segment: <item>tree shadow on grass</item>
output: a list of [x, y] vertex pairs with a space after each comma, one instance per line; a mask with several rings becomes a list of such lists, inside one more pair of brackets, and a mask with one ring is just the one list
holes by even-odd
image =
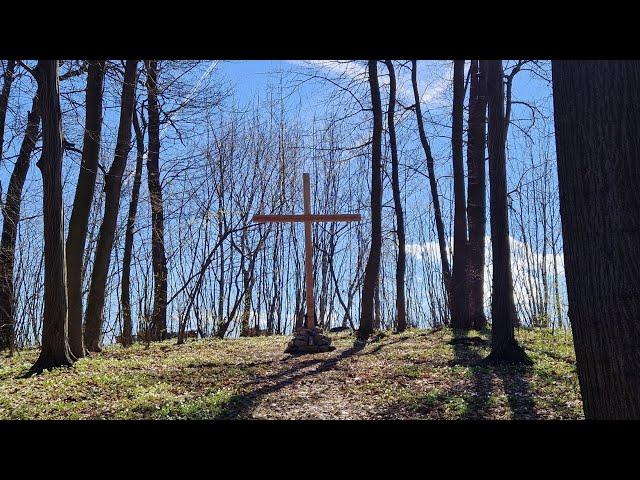
[[497, 377], [501, 379], [510, 409], [513, 413], [513, 418], [519, 420], [531, 420], [540, 418], [535, 409], [535, 403], [528, 379], [527, 374], [531, 371], [529, 367], [518, 365], [502, 365], [491, 367], [482, 364], [485, 356], [479, 346], [489, 343], [478, 337], [467, 337], [458, 333], [451, 342], [454, 349], [454, 359], [451, 365], [461, 365], [469, 367], [473, 375], [473, 393], [467, 401], [468, 408], [462, 419], [483, 419], [487, 417], [486, 409], [489, 405], [489, 401], [492, 395], [492, 376]]
[[[385, 342], [381, 342], [370, 350], [363, 355], [370, 355], [378, 353], [382, 349], [394, 344], [405, 342], [413, 338], [406, 335], [406, 337], [396, 337], [389, 341]], [[362, 348], [366, 345], [362, 345], [361, 349]]]
[[482, 366], [481, 363], [483, 357], [476, 347], [472, 346], [473, 344], [460, 341], [463, 337], [456, 335], [451, 342], [454, 352], [454, 358], [451, 364], [453, 366], [458, 365], [470, 367], [473, 377], [473, 390], [472, 394], [468, 396], [467, 403], [468, 406], [466, 412], [462, 415], [461, 419], [487, 419], [487, 414], [486, 409], [492, 393], [491, 374], [488, 368]]
[[[412, 340], [416, 341], [416, 338], [429, 336], [441, 330], [440, 328], [433, 328], [433, 329], [415, 334], [412, 335], [400, 336], [402, 334], [395, 333], [388, 335], [389, 334], [375, 336], [369, 339], [367, 343], [371, 344], [378, 343], [378, 344], [367, 352], [363, 353], [365, 355], [370, 355], [378, 353], [382, 349], [395, 344]], [[384, 340], [388, 338], [392, 338], [392, 340], [384, 342]]]
[[[300, 379], [312, 377], [333, 369], [343, 360], [361, 351], [366, 344], [362, 342], [357, 342], [352, 346], [335, 356], [325, 360], [319, 359], [310, 359], [299, 362], [288, 369], [273, 374], [247, 383], [242, 386], [247, 387], [258, 384], [263, 385], [250, 391], [235, 395], [229, 401], [221, 413], [220, 418], [247, 418], [252, 413], [260, 399], [265, 396], [293, 384]], [[303, 369], [314, 365], [319, 366], [310, 372]]]
[[[256, 378], [247, 380], [240, 378], [237, 383], [239, 392], [229, 396], [218, 407], [215, 414], [210, 419], [237, 419], [250, 418], [262, 397], [278, 391], [295, 383], [300, 379], [312, 377], [333, 369], [343, 360], [357, 353], [364, 348], [364, 344], [359, 343], [329, 358], [315, 358], [301, 359], [287, 368], [268, 375], [261, 375]], [[211, 371], [212, 379], [220, 371], [221, 365], [212, 363], [203, 363], [197, 366], [204, 372]], [[180, 381], [180, 376], [188, 381], [189, 371], [179, 372], [178, 380], [175, 375], [169, 379], [161, 373], [156, 375], [155, 381]], [[236, 366], [241, 369], [264, 362], [248, 362], [248, 364], [240, 364]], [[280, 363], [289, 362], [297, 357], [292, 356], [271, 363]], [[316, 366], [312, 371], [306, 369]], [[197, 365], [190, 365], [191, 370]]]

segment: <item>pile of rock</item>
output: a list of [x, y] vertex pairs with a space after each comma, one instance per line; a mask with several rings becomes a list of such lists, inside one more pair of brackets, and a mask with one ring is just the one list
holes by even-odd
[[285, 353], [298, 354], [304, 354], [324, 352], [335, 350], [335, 347], [331, 345], [331, 340], [328, 336], [324, 335], [321, 329], [317, 327], [309, 328], [302, 327], [294, 332], [294, 337], [288, 344]]

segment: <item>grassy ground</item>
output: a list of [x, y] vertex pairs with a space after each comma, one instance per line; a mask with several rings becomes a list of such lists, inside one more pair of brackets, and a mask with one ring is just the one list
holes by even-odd
[[382, 334], [363, 347], [354, 347], [354, 337], [344, 333], [332, 336], [336, 351], [294, 358], [282, 352], [289, 337], [267, 337], [219, 340], [197, 340], [178, 347], [173, 341], [124, 349], [119, 346], [107, 347], [103, 353], [79, 361], [71, 369], [59, 369], [29, 378], [21, 378], [36, 357], [36, 350], [25, 351], [13, 357], [0, 359], [0, 419], [231, 419], [235, 418], [294, 419], [574, 419], [583, 417], [570, 334], [551, 335], [548, 331], [519, 331], [518, 338], [534, 362], [533, 368], [485, 368], [475, 364], [489, 352], [485, 333], [473, 332], [457, 334], [483, 339], [450, 344], [455, 332], [445, 329], [433, 331], [414, 330], [398, 335]]

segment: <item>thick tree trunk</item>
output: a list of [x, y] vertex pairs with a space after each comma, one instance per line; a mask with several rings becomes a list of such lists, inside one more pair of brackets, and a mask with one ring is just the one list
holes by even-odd
[[37, 373], [49, 368], [72, 365], [73, 361], [68, 341], [66, 275], [63, 215], [62, 182], [63, 132], [59, 93], [58, 60], [39, 60], [34, 73], [38, 83], [37, 99], [42, 121], [42, 155], [37, 164], [42, 173], [43, 183], [44, 259], [44, 304], [41, 351], [37, 360], [31, 368], [30, 373]]
[[167, 338], [166, 304], [167, 300], [167, 269], [164, 240], [164, 218], [162, 192], [160, 180], [159, 161], [160, 140], [159, 129], [160, 124], [157, 94], [157, 81], [158, 69], [156, 60], [147, 60], [145, 64], [147, 73], [148, 107], [149, 114], [148, 133], [149, 142], [147, 166], [148, 174], [148, 185], [152, 214], [152, 261], [154, 284], [154, 304], [151, 325], [151, 340], [159, 340]]
[[640, 215], [640, 134], [640, 61], [597, 61], [553, 61], [552, 66], [559, 190], [569, 311], [576, 353], [577, 368], [585, 414], [588, 419], [640, 419]]
[[104, 188], [105, 194], [105, 202], [103, 219], [98, 236], [85, 317], [85, 343], [87, 350], [94, 352], [100, 351], [100, 340], [103, 321], [103, 312], [107, 277], [109, 269], [112, 249], [115, 233], [121, 193], [122, 178], [130, 148], [132, 119], [135, 101], [136, 74], [137, 60], [126, 60], [121, 101], [119, 125], [114, 160], [105, 178]]
[[78, 177], [73, 206], [70, 218], [66, 246], [66, 263], [68, 279], [68, 302], [69, 342], [72, 353], [76, 358], [85, 357], [85, 352], [82, 325], [83, 304], [82, 299], [83, 275], [83, 261], [86, 242], [89, 217], [94, 194], [101, 139], [103, 87], [105, 68], [105, 60], [89, 61], [87, 77], [85, 125], [82, 156]]
[[[412, 60], [412, 84], [414, 96], [416, 116], [421, 144], [425, 154], [433, 206], [441, 260], [443, 280], [447, 297], [446, 307], [450, 312], [451, 290], [451, 274], [449, 265], [444, 227], [442, 217], [435, 173], [434, 161], [424, 127], [423, 118], [421, 110], [420, 99], [417, 82], [417, 64], [416, 60]], [[444, 319], [448, 318], [447, 314]]]
[[487, 322], [484, 310], [484, 282], [486, 213], [485, 128], [487, 103], [486, 92], [486, 86], [485, 61], [472, 60], [470, 68], [470, 86], [467, 159], [468, 167], [468, 185], [467, 208], [469, 238], [467, 266], [467, 282], [470, 324], [475, 329], [479, 330], [485, 328]]
[[130, 346], [133, 342], [130, 291], [130, 282], [131, 262], [135, 224], [141, 183], [141, 177], [144, 153], [144, 135], [142, 130], [139, 125], [136, 112], [134, 110], [132, 119], [135, 132], [137, 153], [136, 156], [136, 164], [126, 227], [123, 260], [121, 290], [121, 301], [123, 316], [123, 323], [122, 342], [123, 346]]
[[450, 303], [451, 309], [451, 327], [466, 329], [471, 328], [468, 306], [468, 294], [466, 278], [467, 256], [467, 227], [464, 170], [463, 137], [465, 83], [464, 74], [464, 60], [454, 60], [453, 89], [452, 128], [452, 148], [454, 191], [454, 253], [453, 257], [451, 299]]
[[485, 361], [490, 364], [501, 363], [531, 363], [525, 352], [518, 344], [514, 337], [515, 313], [509, 239], [509, 227], [507, 201], [504, 96], [502, 60], [489, 60], [487, 64], [489, 176], [490, 182], [490, 218], [493, 274], [492, 279], [492, 351]]
[[377, 60], [369, 60], [368, 64], [369, 70], [369, 81], [373, 113], [372, 153], [371, 174], [371, 217], [372, 221], [371, 240], [369, 256], [365, 269], [362, 294], [360, 324], [358, 333], [359, 339], [366, 339], [373, 331], [374, 313], [374, 301], [375, 289], [378, 281], [382, 243], [381, 219], [382, 211], [381, 145], [382, 137], [382, 111], [378, 78], [377, 69]]
[[15, 72], [16, 60], [8, 60], [6, 68], [3, 77], [4, 77], [2, 90], [0, 94], [0, 163], [2, 162], [3, 158], [4, 135], [6, 115], [11, 88], [13, 81]]
[[36, 96], [33, 101], [31, 110], [28, 114], [28, 118], [26, 130], [16, 162], [10, 179], [3, 211], [3, 228], [0, 243], [0, 350], [7, 349], [13, 352], [15, 345], [15, 310], [14, 287], [14, 272], [15, 252], [18, 222], [19, 222], [23, 188], [30, 163], [30, 159], [36, 144], [40, 121], [40, 115], [38, 109], [38, 101]]
[[406, 245], [404, 217], [400, 187], [397, 145], [395, 126], [396, 82], [395, 70], [391, 60], [386, 60], [386, 65], [389, 73], [390, 81], [390, 88], [389, 101], [387, 115], [387, 120], [389, 136], [389, 142], [391, 153], [392, 175], [392, 186], [398, 244], [398, 255], [396, 267], [396, 331], [401, 332], [407, 328], [406, 317], [405, 283], [406, 261]]

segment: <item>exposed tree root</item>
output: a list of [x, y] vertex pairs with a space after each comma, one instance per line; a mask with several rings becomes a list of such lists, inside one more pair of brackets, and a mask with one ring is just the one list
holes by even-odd
[[39, 374], [46, 370], [50, 370], [56, 368], [67, 368], [73, 366], [74, 362], [70, 355], [57, 356], [53, 357], [48, 355], [44, 357], [41, 355], [31, 368], [24, 374], [24, 378]]
[[489, 365], [512, 364], [510, 365], [520, 364], [529, 366], [533, 365], [533, 361], [529, 357], [525, 351], [514, 339], [511, 340], [496, 348], [494, 347], [491, 352], [481, 363], [485, 365]]

